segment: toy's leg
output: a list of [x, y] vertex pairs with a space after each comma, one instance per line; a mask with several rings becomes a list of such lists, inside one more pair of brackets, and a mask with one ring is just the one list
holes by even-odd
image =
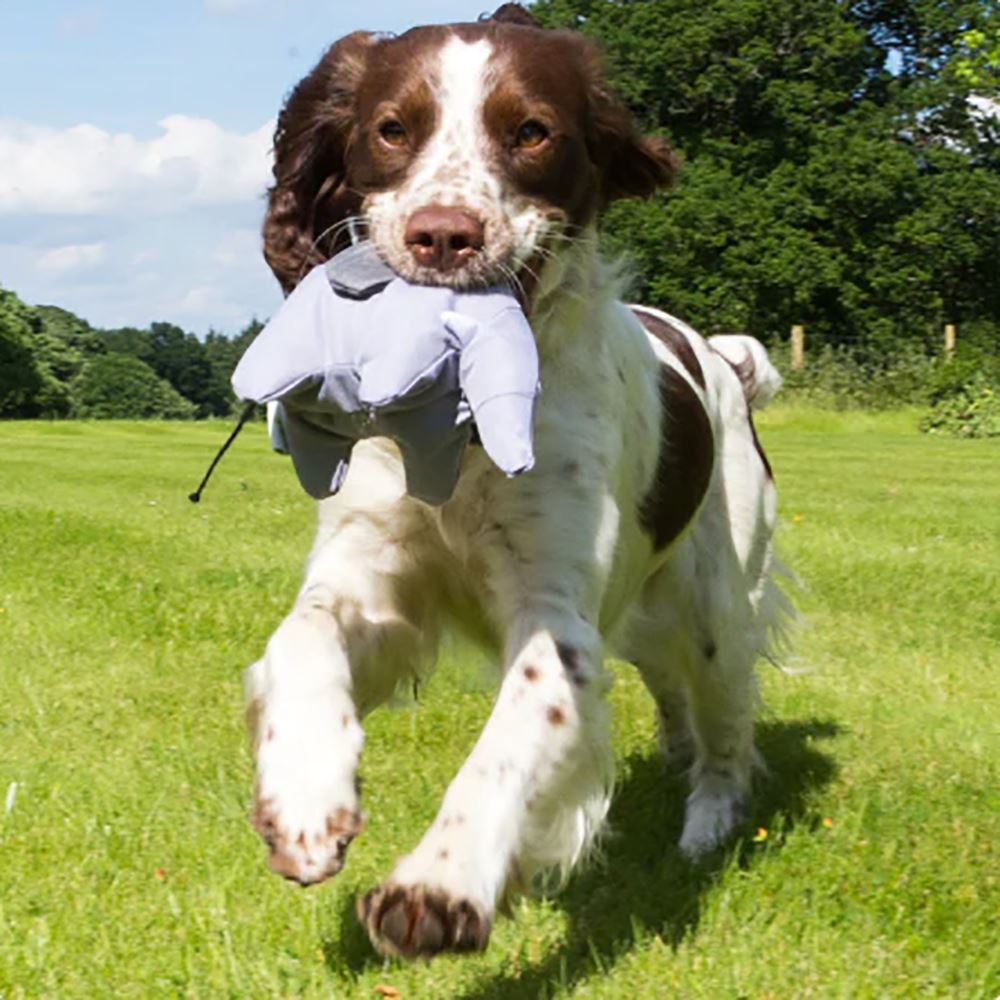
[[363, 740], [360, 718], [392, 693], [397, 684], [433, 658], [438, 631], [413, 579], [412, 549], [400, 545], [363, 514], [356, 513], [316, 547], [297, 603], [269, 641], [264, 657], [247, 670], [248, 721], [257, 765], [252, 822], [270, 848], [269, 866], [278, 873], [305, 885], [334, 875], [343, 865], [346, 848], [362, 827], [356, 771]]

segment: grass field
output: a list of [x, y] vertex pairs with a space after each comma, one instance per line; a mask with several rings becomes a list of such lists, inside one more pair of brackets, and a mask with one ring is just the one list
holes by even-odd
[[933, 440], [917, 434], [910, 413], [868, 417], [777, 408], [760, 422], [782, 496], [781, 549], [805, 582], [792, 677], [761, 667], [764, 700], [757, 738], [770, 768], [741, 841], [713, 861], [691, 868], [676, 851], [684, 788], [664, 776], [655, 753], [652, 710], [636, 677], [619, 665], [612, 695], [620, 783], [603, 862], [577, 875], [562, 895], [520, 903], [514, 920], [499, 920], [485, 955], [410, 965], [383, 962], [372, 952], [353, 918], [353, 898], [387, 872], [394, 857], [414, 844], [490, 708], [491, 683], [476, 654], [451, 645], [416, 708], [379, 712], [370, 720], [363, 769], [369, 823], [337, 880], [305, 892], [266, 872], [263, 848], [246, 823], [252, 769], [242, 727], [241, 671], [259, 652], [294, 596], [314, 517], [285, 460], [268, 453], [259, 425], [245, 432], [197, 508], [185, 500], [227, 429], [222, 425], [0, 423], [0, 997], [371, 997], [382, 983], [408, 999], [589, 998], [996, 997], [1000, 988], [1000, 443]]

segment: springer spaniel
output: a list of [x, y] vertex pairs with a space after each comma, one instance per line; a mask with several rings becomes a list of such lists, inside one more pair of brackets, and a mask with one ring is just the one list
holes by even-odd
[[536, 410], [534, 471], [508, 481], [476, 446], [468, 449], [454, 498], [437, 509], [407, 496], [398, 452], [384, 439], [358, 445], [342, 492], [320, 504], [318, 532], [298, 600], [246, 677], [256, 768], [253, 821], [269, 848], [271, 869], [306, 886], [336, 874], [363, 824], [357, 776], [364, 716], [433, 665], [442, 628], [458, 621], [502, 658], [503, 678], [490, 718], [426, 833], [383, 883], [357, 902], [359, 915], [377, 949], [407, 956], [485, 948], [498, 905], [542, 869], [568, 869], [587, 851], [606, 814], [612, 782], [604, 660], [608, 651], [636, 665], [655, 702], [661, 742], [670, 762], [690, 767], [691, 785], [680, 847], [693, 858], [719, 845], [737, 825], [756, 761], [753, 743], [754, 665], [783, 609], [771, 546], [777, 495], [748, 407], [765, 402], [781, 382], [759, 343], [743, 336], [704, 340], [684, 324], [657, 310], [620, 304], [618, 275], [597, 254], [596, 219], [612, 199], [648, 196], [671, 181], [676, 162], [662, 139], [642, 136], [603, 80], [597, 48], [577, 33], [541, 29], [518, 5], [506, 4], [486, 21], [414, 29], [398, 37], [358, 32], [336, 42], [289, 97], [276, 126], [274, 177], [264, 229], [265, 257], [286, 291], [362, 226], [388, 264], [409, 281], [468, 288], [509, 280], [520, 290], [538, 343], [543, 391]]

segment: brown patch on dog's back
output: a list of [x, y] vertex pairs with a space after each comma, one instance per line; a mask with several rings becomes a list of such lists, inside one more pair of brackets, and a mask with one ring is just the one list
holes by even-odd
[[705, 389], [706, 383], [702, 367], [689, 341], [682, 331], [675, 327], [662, 317], [651, 314], [639, 309], [631, 308], [632, 313], [649, 333], [658, 339], [680, 361], [691, 377], [700, 388]]
[[727, 363], [736, 375], [741, 385], [745, 398], [749, 401], [753, 398], [756, 388], [755, 380], [756, 366], [753, 357], [749, 352], [739, 363], [734, 361], [724, 354], [709, 347]]
[[640, 506], [640, 521], [644, 529], [651, 537], [655, 548], [660, 550], [677, 538], [696, 513], [708, 488], [714, 461], [714, 439], [708, 416], [698, 395], [682, 375], [667, 365], [661, 365], [660, 374], [661, 423], [659, 456], [654, 480]]

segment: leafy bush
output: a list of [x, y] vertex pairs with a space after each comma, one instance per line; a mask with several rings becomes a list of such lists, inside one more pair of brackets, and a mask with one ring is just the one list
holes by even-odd
[[137, 358], [122, 354], [109, 354], [93, 358], [73, 383], [74, 416], [86, 418], [157, 419], [192, 419], [195, 415], [196, 407], [182, 396], [166, 381], [158, 377], [148, 366]]
[[928, 433], [967, 438], [978, 438], [1000, 436], [1000, 394], [995, 383], [983, 372], [977, 372], [957, 392], [940, 397], [921, 422], [920, 429]]
[[883, 410], [908, 405], [926, 405], [930, 402], [939, 361], [916, 349], [898, 352], [892, 357], [874, 359], [844, 348], [825, 347], [807, 357], [805, 367], [792, 371], [783, 360], [781, 349], [772, 349], [772, 358], [777, 364], [785, 380], [784, 393], [819, 407], [838, 410], [855, 409]]
[[996, 391], [1000, 384], [1000, 357], [992, 330], [964, 330], [953, 357], [931, 356], [917, 343], [880, 349], [869, 346], [854, 348], [825, 346], [807, 353], [804, 367], [796, 371], [790, 369], [785, 345], [771, 345], [771, 359], [783, 373], [785, 398], [798, 399], [821, 408], [839, 410], [858, 409], [883, 410], [906, 406], [933, 407], [961, 411], [986, 390]]
[[970, 341], [960, 340], [953, 357], [936, 366], [930, 389], [928, 403], [934, 404], [961, 393], [981, 375], [993, 385], [1000, 385], [1000, 355], [992, 342], [992, 338], [977, 338]]
[[[676, 0], [537, 0], [530, 9], [549, 26], [577, 27], [603, 44], [617, 89], [647, 131], [665, 136], [684, 161], [674, 190], [651, 201], [618, 200], [605, 217], [604, 246], [629, 255], [638, 274], [634, 292], [640, 301], [663, 306], [708, 334], [738, 330], [763, 338], [798, 323], [807, 328], [811, 342], [904, 344], [912, 338], [937, 337], [946, 316], [966, 331], [971, 322], [989, 323], [998, 336], [997, 249], [1000, 244], [1000, 173], [997, 169], [998, 128], [972, 94], [992, 94], [969, 67], [982, 50], [961, 38], [993, 38], [999, 16], [997, 0], [867, 2], [728, 0], [699, 4]], [[849, 373], [838, 369], [832, 390], [841, 399]]]

